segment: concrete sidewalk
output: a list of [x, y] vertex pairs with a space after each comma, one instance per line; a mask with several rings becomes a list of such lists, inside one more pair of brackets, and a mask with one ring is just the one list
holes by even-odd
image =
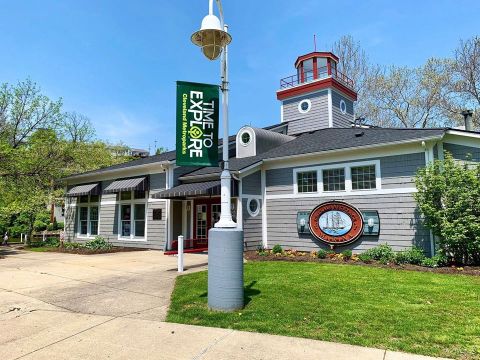
[[[429, 359], [425, 357], [376, 349], [297, 338], [167, 323], [164, 322], [176, 273], [176, 258], [168, 257], [157, 251], [134, 252], [87, 256], [53, 253], [37, 253], [17, 251], [0, 260], [0, 359], [221, 359], [376, 359], [380, 360]], [[187, 272], [205, 270], [206, 256], [190, 254], [186, 256]]]

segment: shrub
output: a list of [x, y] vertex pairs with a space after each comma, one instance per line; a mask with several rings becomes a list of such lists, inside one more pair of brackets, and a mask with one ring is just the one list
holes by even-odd
[[352, 254], [352, 250], [345, 250], [341, 253], [342, 255], [344, 260], [348, 260], [352, 258], [353, 252]]
[[282, 247], [278, 244], [276, 244], [272, 249], [272, 253], [277, 254], [281, 254], [283, 251]]
[[422, 266], [434, 268], [444, 266], [448, 265], [447, 264], [447, 259], [445, 256], [438, 254], [440, 255], [436, 255], [430, 258], [424, 258], [421, 263]]
[[63, 246], [64, 246], [65, 249], [70, 250], [78, 249], [84, 247], [84, 245], [80, 243], [74, 242], [64, 242]]
[[268, 254], [268, 250], [264, 248], [264, 247], [260, 245], [261, 246], [258, 246], [256, 251], [258, 255], [263, 256], [267, 256]]
[[56, 222], [57, 226], [56, 229], [53, 230], [63, 230], [64, 228], [64, 222]]
[[450, 260], [458, 264], [480, 264], [480, 202], [478, 201], [480, 185], [480, 164], [462, 163], [455, 161], [451, 155], [446, 152], [444, 161], [437, 160], [425, 167], [418, 170], [415, 180], [418, 192], [414, 195], [425, 221], [425, 225], [438, 237], [437, 243], [443, 254], [448, 254]]
[[395, 256], [395, 253], [391, 247], [387, 244], [382, 244], [378, 246], [370, 249], [369, 249], [363, 253], [369, 255], [372, 259], [380, 262], [385, 264], [390, 262], [394, 260]]
[[365, 252], [358, 255], [359, 260], [365, 263], [371, 263], [373, 260], [372, 256], [369, 253]]
[[84, 246], [88, 249], [95, 250], [108, 250], [112, 248], [112, 244], [107, 241], [102, 237], [100, 236], [96, 236], [93, 240], [87, 241]]
[[43, 243], [45, 247], [58, 247], [60, 244], [59, 239], [54, 237], [48, 237]]
[[403, 251], [397, 252], [395, 255], [395, 259], [394, 259], [397, 264], [407, 264], [420, 265], [425, 258], [425, 254], [424, 254], [423, 250], [417, 247], [411, 247], [413, 248]]
[[325, 259], [327, 256], [327, 251], [322, 249], [320, 249], [317, 253], [317, 258], [321, 259]]

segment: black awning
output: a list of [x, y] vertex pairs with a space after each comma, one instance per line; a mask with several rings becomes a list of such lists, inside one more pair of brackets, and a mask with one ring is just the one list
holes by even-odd
[[192, 183], [182, 184], [172, 188], [160, 192], [153, 195], [152, 194], [152, 198], [160, 199], [183, 198], [190, 196], [200, 196], [221, 195], [221, 189], [220, 180], [215, 181], [211, 181], [198, 183]]
[[99, 183], [95, 183], [91, 184], [86, 184], [75, 186], [68, 191], [66, 195], [68, 197], [73, 197], [92, 194], [93, 195], [98, 195], [99, 185]]
[[114, 181], [104, 189], [103, 193], [115, 193], [123, 191], [141, 190], [143, 191], [147, 190], [147, 184], [146, 177], [140, 177], [138, 178], [134, 178]]

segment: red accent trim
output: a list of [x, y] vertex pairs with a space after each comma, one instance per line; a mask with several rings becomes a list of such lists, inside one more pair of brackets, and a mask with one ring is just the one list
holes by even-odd
[[330, 75], [331, 75], [331, 59], [327, 59], [327, 74]]
[[315, 58], [317, 57], [313, 58], [313, 75], [314, 79], [318, 79], [318, 71], [317, 62], [317, 58]]
[[357, 99], [357, 93], [349, 88], [342, 84], [334, 78], [328, 78], [323, 80], [311, 82], [298, 86], [279, 91], [277, 91], [277, 100], [284, 100], [291, 97], [301, 95], [307, 93], [332, 87], [338, 90], [351, 99], [351, 100], [356, 101]]
[[298, 67], [298, 63], [315, 57], [324, 57], [332, 59], [336, 62], [338, 62], [339, 58], [334, 54], [330, 52], [313, 52], [298, 57], [294, 65], [297, 69]]
[[301, 63], [300, 66], [300, 71], [301, 83], [305, 82], [305, 77], [303, 63]]
[[[193, 253], [208, 252], [208, 247], [204, 247], [206, 248], [188, 249], [184, 249], [183, 253]], [[176, 250], [172, 250], [168, 251], [166, 251], [165, 250], [164, 255], [177, 255], [178, 253], [178, 251]]]

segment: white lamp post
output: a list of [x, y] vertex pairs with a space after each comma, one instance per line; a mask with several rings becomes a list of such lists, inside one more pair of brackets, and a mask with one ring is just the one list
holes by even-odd
[[229, 159], [228, 147], [229, 143], [228, 104], [228, 45], [232, 39], [228, 32], [228, 26], [224, 24], [223, 12], [220, 0], [216, 0], [219, 9], [220, 17], [220, 21], [213, 13], [213, 0], [209, 0], [209, 15], [205, 16], [202, 22], [201, 29], [191, 36], [191, 41], [196, 45], [200, 47], [204, 55], [210, 60], [216, 60], [221, 54], [221, 76], [222, 80], [221, 87], [222, 92], [223, 124], [223, 147], [222, 145], [224, 167], [221, 176], [221, 212], [219, 221], [215, 225], [215, 227], [224, 228], [232, 228], [236, 227], [236, 223], [232, 220], [231, 211], [231, 175], [229, 169]]
[[221, 54], [221, 83], [223, 116], [223, 169], [221, 175], [221, 212], [219, 221], [215, 224], [215, 228], [209, 230], [208, 304], [212, 310], [232, 311], [243, 307], [244, 302], [243, 287], [243, 231], [237, 228], [231, 216], [231, 176], [229, 168], [229, 137], [228, 114], [228, 45], [232, 39], [228, 32], [228, 26], [224, 24], [223, 12], [220, 0], [216, 0], [220, 16], [220, 21], [213, 13], [213, 0], [209, 0], [209, 13], [202, 21], [201, 29], [191, 36], [191, 42], [200, 47], [204, 55], [210, 60], [216, 60]]

